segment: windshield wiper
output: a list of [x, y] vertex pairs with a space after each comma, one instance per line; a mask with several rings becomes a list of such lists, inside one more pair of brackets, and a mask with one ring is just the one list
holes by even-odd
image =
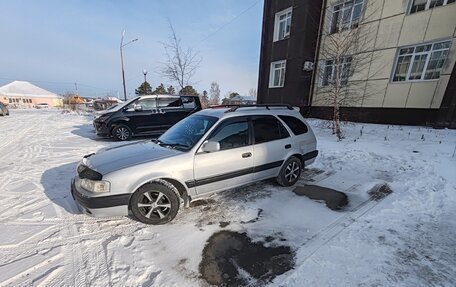
[[153, 141], [161, 146], [170, 147], [172, 148], [177, 147], [178, 147], [187, 149], [191, 147], [190, 146], [182, 144], [176, 143], [166, 143], [158, 139], [157, 139]]
[[157, 139], [156, 139], [151, 140], [155, 143], [156, 143], [160, 145], [164, 144], [161, 140]]
[[176, 143], [171, 143], [173, 144], [169, 143], [171, 144], [165, 144], [171, 147], [179, 147], [187, 149], [191, 147], [190, 146], [182, 144]]

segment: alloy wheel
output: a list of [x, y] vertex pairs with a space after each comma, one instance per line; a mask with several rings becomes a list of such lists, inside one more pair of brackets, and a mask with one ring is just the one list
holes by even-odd
[[161, 219], [165, 217], [170, 213], [171, 209], [171, 202], [167, 196], [163, 193], [158, 191], [151, 191], [149, 192], [143, 192], [141, 200], [137, 203], [138, 208], [143, 216], [150, 219], [152, 217], [159, 218]]
[[125, 140], [129, 138], [130, 133], [128, 129], [124, 127], [121, 127], [116, 130], [116, 135], [118, 139]]
[[291, 162], [290, 162], [286, 168], [285, 173], [285, 177], [288, 182], [293, 182], [299, 175], [300, 168], [297, 162], [293, 161]]

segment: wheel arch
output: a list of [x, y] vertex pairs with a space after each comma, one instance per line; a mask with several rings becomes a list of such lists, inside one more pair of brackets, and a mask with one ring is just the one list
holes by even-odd
[[124, 125], [128, 126], [133, 132], [133, 128], [130, 124], [128, 119], [122, 118], [118, 118], [120, 119], [115, 119], [113, 122], [109, 123], [110, 128], [109, 126], [110, 133], [112, 133], [113, 129], [118, 126], [120, 125]]
[[284, 161], [285, 164], [286, 160], [287, 160], [292, 157], [294, 156], [294, 157], [298, 158], [301, 163], [301, 168], [304, 168], [305, 166], [305, 162], [302, 154], [296, 153], [295, 153], [291, 155]]
[[[159, 178], [155, 178], [142, 183], [137, 186], [132, 193], [132, 194], [138, 190], [138, 189], [147, 184], [156, 182], [161, 183], [159, 182], [164, 181], [172, 185], [178, 192], [180, 197], [184, 202], [184, 206], [186, 207], [188, 206], [190, 202], [190, 198], [184, 184], [177, 180], [169, 177], [161, 177]], [[131, 197], [130, 195], [129, 202], [129, 209], [131, 208], [130, 203], [131, 205]]]

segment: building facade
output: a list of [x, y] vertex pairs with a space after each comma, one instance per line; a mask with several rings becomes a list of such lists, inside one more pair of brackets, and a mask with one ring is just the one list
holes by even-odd
[[259, 79], [258, 94], [257, 99], [259, 103], [285, 103], [297, 106], [307, 106], [309, 99], [312, 82], [312, 70], [304, 67], [306, 63], [311, 63], [315, 60], [320, 17], [322, 4], [322, 0], [265, 0], [264, 6], [263, 27], [261, 46]]
[[[345, 89], [348, 96], [341, 103], [341, 119], [348, 120], [379, 123], [433, 125], [440, 127], [456, 127], [456, 0], [358, 0], [340, 1], [328, 0], [322, 3], [306, 0], [294, 0], [289, 7], [277, 7], [277, 3], [282, 1], [266, 0], [263, 29], [262, 52], [260, 71], [259, 102], [284, 102], [301, 106], [307, 115], [322, 118], [331, 118], [333, 111], [333, 98], [327, 95], [337, 86]], [[288, 55], [294, 54], [290, 48], [277, 58], [269, 59], [263, 55], [267, 48], [274, 50], [275, 43], [270, 43], [268, 33], [274, 37], [276, 32], [270, 32], [271, 23], [277, 30], [277, 16], [286, 8], [294, 18], [294, 6], [307, 5], [321, 5], [318, 27], [314, 26], [314, 33], [309, 32], [305, 34], [292, 31], [303, 22], [291, 22], [289, 36], [285, 41], [303, 41], [309, 43], [316, 43], [314, 63], [310, 86], [305, 79], [300, 82], [302, 88], [305, 82], [307, 90], [300, 91], [296, 90], [296, 79], [287, 80], [288, 74], [299, 73], [288, 65]], [[288, 96], [272, 98], [264, 88], [263, 78], [268, 72], [268, 82], [279, 83], [278, 87], [272, 86], [275, 93], [282, 93]], [[284, 78], [272, 70], [266, 71], [268, 60], [273, 69], [281, 69], [273, 62], [286, 63]], [[349, 49], [339, 48], [348, 42]], [[286, 97], [299, 98], [288, 101]], [[357, 41], [353, 41], [352, 34]]]

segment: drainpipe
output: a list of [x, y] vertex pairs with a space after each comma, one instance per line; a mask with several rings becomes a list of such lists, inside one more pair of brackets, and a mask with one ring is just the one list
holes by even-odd
[[326, 0], [322, 0], [322, 5], [320, 17], [320, 21], [319, 25], [317, 41], [315, 57], [314, 58], [314, 69], [312, 75], [310, 91], [310, 94], [308, 98], [308, 107], [307, 114], [310, 114], [310, 109], [312, 105], [313, 96], [314, 92], [315, 80], [317, 72], [318, 66], [319, 68], [318, 61], [318, 57], [319, 59], [321, 41], [323, 28], [326, 9]]

